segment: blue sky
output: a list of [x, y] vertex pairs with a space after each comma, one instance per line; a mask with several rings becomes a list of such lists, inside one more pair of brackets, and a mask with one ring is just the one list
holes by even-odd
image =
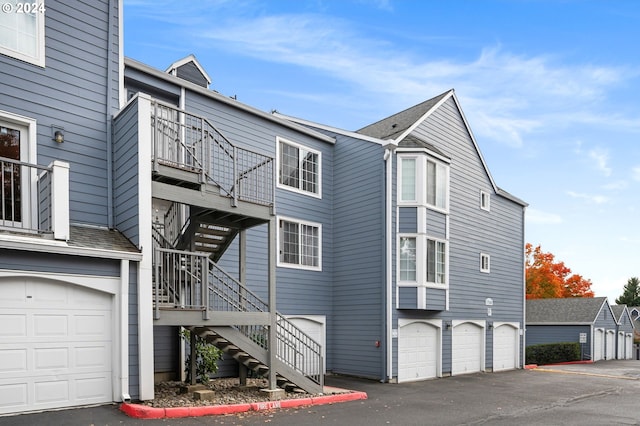
[[276, 109], [282, 113], [352, 131], [453, 88], [497, 185], [528, 202], [525, 240], [553, 254], [575, 272], [591, 280], [596, 296], [607, 296], [612, 304], [630, 277], [640, 275], [640, 229], [638, 225], [640, 184], [640, 57], [637, 44], [640, 39], [640, 3], [632, 0], [601, 1], [563, 0], [450, 0], [446, 1], [372, 0], [299, 0], [295, 1], [209, 0], [198, 1], [124, 0], [125, 55], [163, 70], [177, 60], [194, 53], [213, 80], [212, 89], [265, 111]]

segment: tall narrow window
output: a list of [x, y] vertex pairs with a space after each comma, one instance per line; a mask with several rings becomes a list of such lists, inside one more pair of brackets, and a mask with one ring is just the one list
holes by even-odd
[[399, 259], [400, 263], [399, 268], [400, 281], [417, 281], [416, 264], [416, 237], [400, 237], [400, 245], [399, 249], [400, 253]]
[[441, 164], [431, 161], [427, 161], [427, 204], [440, 208], [446, 209], [447, 191], [448, 186], [447, 177], [447, 167]]
[[279, 255], [278, 262], [280, 266], [287, 266], [298, 267], [317, 270], [321, 270], [321, 226], [316, 224], [286, 219], [279, 219]]
[[485, 273], [489, 273], [490, 271], [490, 257], [488, 254], [482, 253], [480, 255], [480, 271]]
[[401, 201], [416, 201], [416, 158], [403, 158], [401, 161]]
[[28, 62], [33, 63], [44, 67], [44, 2], [35, 3], [29, 2], [23, 2], [15, 0], [5, 0], [3, 3], [3, 9], [0, 13], [0, 53]]
[[490, 211], [490, 194], [484, 191], [480, 191], [480, 208], [483, 210]]
[[427, 239], [427, 259], [426, 263], [427, 273], [427, 282], [441, 284], [445, 284], [446, 280], [446, 243], [439, 241]]
[[300, 192], [318, 196], [321, 194], [320, 184], [321, 180], [321, 156], [319, 152], [291, 143], [279, 139], [278, 148], [279, 167], [278, 184], [287, 189], [292, 189]]

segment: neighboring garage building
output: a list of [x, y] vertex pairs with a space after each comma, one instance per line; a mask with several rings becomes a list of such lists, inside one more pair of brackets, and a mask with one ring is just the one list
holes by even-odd
[[626, 305], [612, 305], [611, 308], [618, 324], [616, 338], [616, 359], [633, 359], [634, 322]]
[[616, 358], [616, 336], [618, 328], [618, 323], [606, 297], [597, 297], [595, 298], [568, 298], [527, 300], [526, 307], [526, 345], [530, 346], [538, 344], [565, 342], [575, 342], [582, 344], [582, 359], [596, 361]]

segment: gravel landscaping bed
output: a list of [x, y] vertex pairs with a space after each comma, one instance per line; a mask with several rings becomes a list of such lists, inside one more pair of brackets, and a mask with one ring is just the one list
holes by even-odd
[[[195, 400], [193, 394], [181, 393], [181, 389], [184, 385], [184, 382], [175, 381], [163, 382], [155, 384], [155, 400], [142, 402], [142, 404], [153, 407], [161, 408], [216, 405], [236, 404], [269, 401], [268, 396], [259, 390], [268, 388], [268, 380], [264, 379], [247, 378], [247, 386], [241, 388], [238, 378], [222, 378], [220, 379], [213, 379], [204, 386], [215, 392], [214, 399], [205, 401], [201, 400]], [[314, 395], [303, 392], [287, 392], [283, 399], [306, 398]]]

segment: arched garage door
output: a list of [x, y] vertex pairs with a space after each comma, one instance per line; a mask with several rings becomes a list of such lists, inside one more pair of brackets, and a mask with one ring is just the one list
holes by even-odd
[[484, 358], [484, 329], [475, 323], [465, 322], [464, 323], [454, 326], [452, 332], [452, 375], [468, 374], [482, 371], [482, 365]]
[[431, 324], [417, 321], [408, 323], [400, 326], [398, 336], [398, 382], [403, 382], [421, 380], [438, 377], [438, 366], [440, 354], [439, 337], [440, 329]]
[[493, 371], [498, 371], [518, 368], [519, 354], [519, 332], [517, 328], [510, 324], [503, 324], [501, 325], [495, 326], [493, 333]]
[[604, 330], [599, 328], [594, 331], [594, 344], [592, 360], [597, 361], [603, 359], [604, 353]]
[[625, 359], [633, 359], [633, 334], [631, 333], [627, 333], [625, 337]]
[[605, 347], [606, 359], [609, 360], [615, 359], [615, 331], [613, 330], [607, 330], [606, 333], [606, 343]]
[[13, 278], [8, 280], [0, 280], [0, 400], [0, 413], [12, 413], [108, 402], [112, 402], [112, 297], [108, 294], [64, 283], [26, 278]]

